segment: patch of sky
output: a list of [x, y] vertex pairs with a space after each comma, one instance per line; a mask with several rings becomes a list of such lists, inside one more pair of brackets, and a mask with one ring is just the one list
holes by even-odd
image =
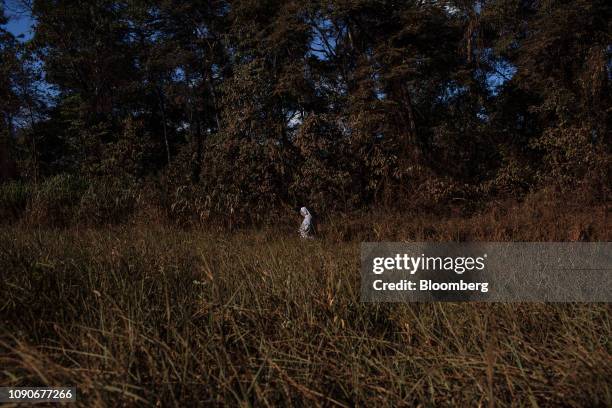
[[222, 75], [222, 71], [220, 66], [218, 65], [220, 64], [212, 64], [211, 68], [212, 76], [213, 80], [216, 80], [221, 79]]
[[172, 80], [177, 82], [181, 82], [185, 80], [186, 76], [185, 70], [181, 67], [176, 67], [172, 73]]
[[483, 107], [481, 107], [480, 111], [476, 113], [476, 117], [483, 122], [488, 122], [489, 120], [489, 116], [485, 108]]
[[454, 81], [450, 81], [445, 88], [444, 86], [443, 92], [437, 97], [439, 103], [445, 104], [456, 98], [460, 96], [467, 91], [467, 87], [460, 85]]
[[27, 11], [23, 10], [14, 2], [8, 1], [6, 5], [5, 13], [9, 20], [7, 24], [3, 26], [5, 29], [16, 37], [18, 41], [23, 42], [30, 40], [33, 36], [34, 21]]
[[302, 112], [297, 110], [290, 110], [285, 113], [285, 118], [288, 126], [290, 130], [294, 130], [298, 128], [303, 122], [304, 117], [303, 116]]
[[341, 32], [334, 34], [334, 27], [330, 19], [320, 17], [322, 18], [315, 19], [311, 22], [312, 28], [312, 37], [308, 54], [309, 56], [313, 56], [323, 61], [328, 60], [335, 55], [335, 51], [339, 36], [343, 33]]
[[494, 62], [492, 71], [487, 72], [486, 78], [487, 87], [493, 96], [497, 95], [505, 83], [512, 79], [512, 77], [516, 74], [517, 70], [516, 66], [507, 61], [503, 60], [498, 60]]
[[485, 79], [488, 90], [493, 96], [497, 95], [505, 83], [511, 80], [518, 70], [515, 65], [505, 59], [495, 55], [493, 49], [489, 48], [485, 48], [478, 54], [478, 58], [488, 65], [488, 69], [485, 71], [478, 70], [475, 75], [485, 75]]
[[[7, 24], [3, 26], [7, 31], [14, 35], [19, 42], [25, 43], [33, 38], [35, 22], [29, 11], [16, 1], [8, 1], [4, 3], [5, 5], [5, 13], [8, 18]], [[49, 106], [53, 106], [56, 98], [59, 94], [58, 89], [47, 81], [43, 63], [40, 59], [35, 56], [29, 63], [35, 71], [40, 72], [40, 77], [34, 82], [34, 88], [39, 97]]]
[[[450, 2], [443, 1], [445, 2], [434, 1], [434, 3], [441, 3], [443, 9], [447, 14], [451, 16], [455, 16], [460, 13], [462, 12], [461, 8], [449, 3]], [[473, 11], [477, 14], [481, 14], [482, 10], [484, 6], [482, 1], [475, 1], [473, 5]]]

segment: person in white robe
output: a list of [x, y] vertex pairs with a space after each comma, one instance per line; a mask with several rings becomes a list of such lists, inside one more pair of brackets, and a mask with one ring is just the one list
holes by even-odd
[[314, 239], [314, 231], [313, 218], [309, 211], [305, 206], [300, 209], [300, 213], [304, 218], [299, 229], [299, 233], [301, 238], [308, 239]]

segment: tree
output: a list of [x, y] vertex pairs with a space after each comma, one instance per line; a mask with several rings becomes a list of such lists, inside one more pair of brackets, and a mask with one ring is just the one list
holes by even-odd
[[15, 38], [1, 26], [6, 24], [8, 21], [4, 11], [4, 3], [0, 3], [0, 111], [2, 115], [2, 120], [0, 130], [0, 181], [3, 181], [13, 176], [16, 172], [14, 161], [11, 160], [9, 151], [14, 134], [13, 118], [19, 112], [19, 100], [14, 90], [13, 81], [13, 74], [18, 64]]
[[610, 94], [611, 28], [612, 6], [606, 1], [551, 1], [538, 2], [491, 2], [491, 19], [501, 21], [504, 30], [497, 43], [498, 52], [506, 57], [517, 69], [516, 75], [511, 79], [499, 97], [497, 117], [501, 119], [500, 126], [512, 132], [509, 136], [523, 145], [521, 149], [531, 156], [531, 163], [542, 163], [537, 170], [537, 178], [542, 182], [552, 181], [562, 187], [575, 187], [577, 181], [589, 179], [601, 186], [609, 185], [610, 143], [609, 133], [612, 115]]

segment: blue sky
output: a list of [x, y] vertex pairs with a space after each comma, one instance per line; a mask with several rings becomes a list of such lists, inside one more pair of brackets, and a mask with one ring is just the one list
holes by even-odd
[[19, 19], [14, 19], [10, 20], [9, 24], [6, 25], [6, 29], [14, 35], [17, 36], [23, 35], [23, 37], [19, 40], [24, 41], [30, 39], [32, 35], [32, 31], [31, 29], [32, 25], [32, 21], [28, 18], [23, 17]]
[[16, 12], [9, 4], [4, 11], [9, 19], [9, 23], [4, 27], [14, 35], [17, 36], [24, 35], [20, 40], [25, 41], [32, 37], [32, 30], [33, 20], [28, 16], [22, 13]]

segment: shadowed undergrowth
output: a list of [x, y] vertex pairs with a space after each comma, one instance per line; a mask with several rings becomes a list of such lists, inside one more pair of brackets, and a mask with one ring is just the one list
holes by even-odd
[[[505, 225], [469, 235], [471, 221], [431, 221], [427, 227], [418, 222], [389, 223], [352, 232], [350, 222], [321, 226], [321, 239], [308, 243], [294, 238], [295, 234], [277, 230], [243, 231], [230, 235], [165, 227], [125, 226], [105, 229], [35, 230], [16, 227], [0, 230], [0, 269], [4, 274], [0, 292], [0, 385], [76, 385], [81, 406], [140, 405], [182, 406], [219, 404], [268, 406], [313, 404], [329, 406], [454, 405], [609, 406], [612, 402], [609, 379], [612, 375], [609, 305], [600, 304], [367, 304], [359, 302], [359, 238], [451, 240], [455, 237], [529, 240], [531, 229], [511, 231], [512, 215], [504, 214]], [[607, 240], [605, 222], [589, 223], [588, 215], [559, 218], [566, 236], [547, 231], [552, 240], [573, 240], [576, 232]]]

